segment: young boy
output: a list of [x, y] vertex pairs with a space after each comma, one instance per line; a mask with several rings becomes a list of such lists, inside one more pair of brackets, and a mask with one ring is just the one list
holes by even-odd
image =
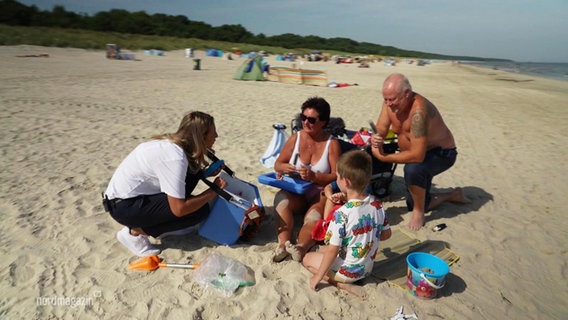
[[368, 276], [372, 270], [375, 256], [378, 250], [379, 240], [387, 240], [391, 235], [390, 227], [387, 222], [383, 227], [386, 218], [381, 203], [375, 196], [367, 194], [364, 190], [370, 181], [371, 173], [371, 156], [364, 151], [355, 150], [342, 154], [337, 163], [337, 183], [341, 191], [346, 194], [348, 201], [334, 213], [327, 230], [324, 241], [327, 245], [320, 247], [318, 251], [307, 253], [303, 259], [303, 265], [313, 274], [309, 281], [310, 288], [317, 291], [318, 284], [322, 280], [356, 295], [363, 299], [367, 299], [363, 288], [353, 285], [353, 283]]

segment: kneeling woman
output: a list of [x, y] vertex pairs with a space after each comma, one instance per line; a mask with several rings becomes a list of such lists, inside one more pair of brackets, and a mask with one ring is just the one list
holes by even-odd
[[[200, 179], [202, 170], [207, 164], [206, 157], [208, 149], [212, 147], [217, 137], [216, 129], [213, 117], [203, 112], [195, 111], [184, 116], [176, 132], [154, 136], [151, 140], [140, 144], [125, 158], [116, 170], [104, 194], [109, 212], [116, 221], [125, 226], [117, 234], [117, 239], [134, 254], [141, 256], [156, 255], [161, 251], [150, 243], [147, 236], [158, 237], [195, 226], [206, 218], [210, 211], [209, 203], [218, 195], [214, 190], [208, 189], [197, 195], [191, 195]], [[223, 189], [227, 183], [219, 177], [214, 182]]]

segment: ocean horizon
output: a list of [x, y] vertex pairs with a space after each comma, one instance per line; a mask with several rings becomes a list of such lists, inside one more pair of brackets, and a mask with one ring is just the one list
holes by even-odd
[[568, 81], [568, 63], [549, 63], [527, 62], [520, 62], [488, 61], [461, 61], [460, 63], [473, 65], [484, 68], [504, 71], [521, 74], [541, 77], [551, 79]]

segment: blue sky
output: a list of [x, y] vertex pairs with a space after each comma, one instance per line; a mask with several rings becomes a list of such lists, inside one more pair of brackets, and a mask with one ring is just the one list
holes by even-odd
[[342, 37], [409, 50], [443, 54], [510, 59], [520, 62], [568, 62], [568, 0], [365, 0], [352, 1], [342, 0], [311, 1], [307, 0], [244, 0], [238, 1], [222, 0], [27, 0], [18, 0], [27, 5], [33, 4], [43, 10], [51, 10], [54, 5], [63, 5], [66, 10], [91, 15], [100, 11], [108, 11], [115, 8], [130, 11], [144, 11], [149, 14], [158, 13], [187, 16], [191, 20], [204, 22], [214, 26], [226, 24], [239, 24], [254, 34], [262, 33], [268, 36], [290, 33], [304, 36], [313, 35], [325, 38]]

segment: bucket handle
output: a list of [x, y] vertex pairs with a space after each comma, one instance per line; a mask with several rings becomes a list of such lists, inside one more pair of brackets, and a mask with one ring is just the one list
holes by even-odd
[[440, 286], [438, 286], [433, 283], [429, 280], [427, 278], [424, 274], [425, 273], [420, 273], [421, 278], [429, 284], [427, 285], [429, 285], [435, 289], [438, 289], [436, 290], [443, 288], [445, 284], [445, 280], [444, 283]]

